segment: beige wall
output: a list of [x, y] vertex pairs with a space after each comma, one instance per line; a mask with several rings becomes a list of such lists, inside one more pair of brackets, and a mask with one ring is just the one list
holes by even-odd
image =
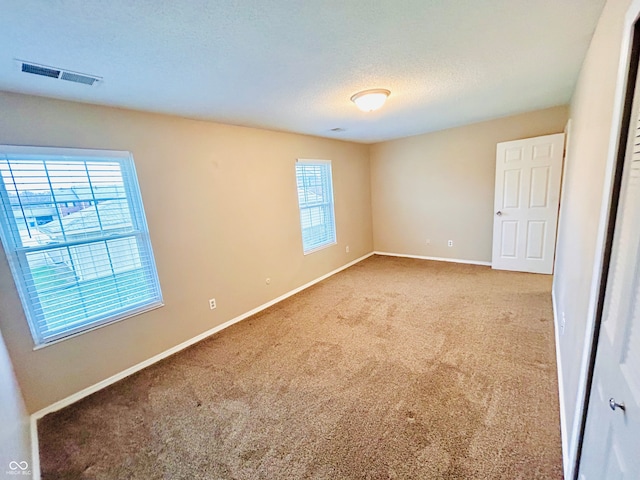
[[[128, 150], [134, 155], [165, 303], [161, 308], [35, 351], [4, 252], [0, 252], [0, 323], [29, 412], [35, 411], [136, 364], [281, 295], [372, 251], [369, 146], [313, 137], [232, 126], [0, 92], [0, 143], [10, 144]], [[338, 244], [304, 257], [302, 253], [294, 164], [296, 158], [332, 159]], [[209, 311], [208, 298], [217, 299], [217, 310]]]
[[595, 301], [590, 294], [594, 270], [594, 263], [597, 253], [597, 242], [606, 166], [608, 153], [624, 19], [630, 0], [609, 0], [603, 11], [582, 68], [570, 108], [570, 115], [572, 122], [560, 215], [554, 286], [554, 294], [559, 318], [565, 317], [565, 330], [560, 339], [560, 350], [567, 431], [570, 437], [569, 453], [575, 450], [575, 429], [579, 427], [574, 417], [580, 402], [579, 389], [581, 382], [581, 367], [586, 336], [590, 336], [590, 304]]
[[[491, 257], [496, 144], [500, 142], [562, 132], [568, 116], [567, 106], [561, 106], [543, 110], [373, 145], [371, 151], [371, 172], [374, 249], [378, 251], [423, 256], [490, 262]], [[453, 240], [454, 247], [446, 247], [449, 239]]]
[[4, 341], [0, 332], [0, 457], [0, 475], [4, 475], [4, 471], [11, 471], [8, 467], [10, 462], [27, 462], [30, 470], [32, 466], [30, 444], [30, 426], [29, 419]]

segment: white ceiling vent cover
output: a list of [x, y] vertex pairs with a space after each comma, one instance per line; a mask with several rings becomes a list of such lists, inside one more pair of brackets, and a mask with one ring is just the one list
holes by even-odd
[[21, 72], [48, 77], [92, 86], [97, 82], [102, 82], [102, 77], [66, 70], [59, 68], [43, 65], [16, 59], [15, 61]]
[[83, 74], [69, 72], [64, 70], [60, 78], [63, 80], [79, 83], [90, 85], [92, 85], [96, 82], [100, 80], [100, 78]]

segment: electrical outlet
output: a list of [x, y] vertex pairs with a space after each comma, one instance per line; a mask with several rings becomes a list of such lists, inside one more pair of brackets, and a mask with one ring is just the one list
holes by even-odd
[[266, 281], [265, 281], [267, 285], [270, 285], [271, 281], [271, 278], [266, 278]]
[[350, 252], [350, 248], [347, 244], [346, 249], [346, 253], [349, 253]]
[[426, 240], [426, 245], [430, 245], [431, 243], [430, 239], [428, 237]]
[[216, 302], [215, 298], [213, 298], [209, 300], [209, 305], [211, 310], [216, 309]]
[[450, 247], [453, 247], [453, 240], [448, 240], [447, 244], [449, 248]]

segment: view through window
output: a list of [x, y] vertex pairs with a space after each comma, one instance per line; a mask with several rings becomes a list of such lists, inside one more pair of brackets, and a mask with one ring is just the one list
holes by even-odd
[[133, 162], [129, 152], [121, 152], [0, 146], [0, 196], [3, 208], [0, 215], [1, 237], [36, 345], [42, 344], [162, 305], [162, 298]]
[[299, 159], [296, 164], [296, 175], [303, 244], [303, 250], [306, 254], [336, 243], [336, 234], [333, 197], [331, 162], [324, 160], [305, 160]]

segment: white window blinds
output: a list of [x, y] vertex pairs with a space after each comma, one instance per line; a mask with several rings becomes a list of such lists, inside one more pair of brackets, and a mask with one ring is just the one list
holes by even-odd
[[0, 234], [36, 345], [40, 345], [162, 305], [162, 298], [133, 161], [128, 152], [0, 146], [0, 196], [2, 203], [0, 214]]
[[296, 176], [302, 234], [303, 250], [305, 254], [336, 243], [336, 234], [334, 210], [331, 165], [331, 161], [319, 160], [305, 160], [299, 159], [296, 164]]

